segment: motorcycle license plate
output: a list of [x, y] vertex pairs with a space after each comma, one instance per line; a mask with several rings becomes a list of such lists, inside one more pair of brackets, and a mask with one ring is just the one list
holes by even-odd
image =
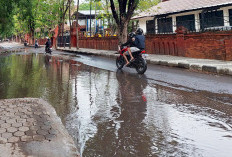
[[143, 59], [144, 58], [147, 58], [148, 56], [148, 54], [142, 54]]

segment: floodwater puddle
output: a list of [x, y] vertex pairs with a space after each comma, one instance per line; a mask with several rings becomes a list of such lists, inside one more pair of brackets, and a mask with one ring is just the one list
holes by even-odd
[[81, 156], [103, 156], [107, 157], [112, 156], [118, 157], [131, 156], [173, 156], [177, 157], [198, 156], [216, 157], [221, 156], [226, 157], [231, 155], [232, 135], [232, 117], [231, 95], [208, 93], [204, 91], [194, 91], [168, 86], [146, 78], [146, 76], [140, 77], [137, 75], [100, 69], [95, 67], [86, 65], [71, 59], [67, 59], [60, 56], [53, 56], [42, 54], [22, 54], [0, 57], [0, 99], [29, 97], [42, 98], [50, 103], [55, 108], [57, 113], [61, 118], [64, 124], [75, 141], [77, 146], [80, 150]]

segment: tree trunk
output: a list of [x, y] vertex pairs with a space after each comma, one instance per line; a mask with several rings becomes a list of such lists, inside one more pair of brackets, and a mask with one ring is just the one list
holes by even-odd
[[128, 24], [128, 22], [124, 22], [126, 23], [120, 25], [119, 27], [118, 25], [119, 30], [118, 31], [119, 37], [118, 35], [119, 39], [119, 44], [121, 44], [126, 43], [127, 39]]

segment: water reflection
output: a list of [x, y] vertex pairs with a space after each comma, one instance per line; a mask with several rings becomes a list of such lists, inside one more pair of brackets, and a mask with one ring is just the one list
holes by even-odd
[[151, 142], [150, 138], [144, 129], [144, 125], [143, 121], [146, 115], [147, 110], [147, 106], [146, 102], [144, 98], [145, 98], [143, 91], [147, 85], [147, 78], [139, 78], [135, 76], [134, 77], [127, 74], [120, 73], [118, 72], [116, 76], [117, 80], [119, 84], [119, 102], [121, 110], [121, 113], [117, 120], [121, 121], [121, 127], [118, 132], [119, 139], [117, 142], [117, 148], [115, 152], [115, 156], [150, 156], [151, 150], [150, 151]]
[[0, 57], [1, 66], [0, 71], [0, 99], [9, 98], [35, 97], [43, 98], [49, 102], [54, 106], [56, 110], [58, 115], [62, 118], [63, 122], [66, 115], [70, 112], [73, 107], [73, 102], [72, 98], [71, 77], [72, 75], [76, 75], [75, 71], [77, 71], [79, 67], [71, 65], [74, 64], [69, 60], [64, 60], [63, 58], [59, 57], [44, 55], [32, 54], [27, 55], [13, 55], [6, 57]]

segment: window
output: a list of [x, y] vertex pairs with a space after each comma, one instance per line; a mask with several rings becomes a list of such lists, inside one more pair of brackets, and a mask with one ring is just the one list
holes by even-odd
[[200, 19], [201, 29], [211, 27], [224, 26], [224, 24], [223, 11], [212, 11], [204, 13], [204, 18], [201, 13], [200, 15]]
[[230, 26], [232, 26], [232, 9], [230, 9], [229, 12], [229, 14]]
[[155, 34], [155, 20], [148, 20], [150, 21], [146, 21], [146, 24], [147, 34]]
[[158, 33], [173, 33], [173, 28], [172, 25], [173, 27], [172, 22], [172, 18], [161, 18], [159, 19], [158, 20]]
[[181, 26], [185, 27], [186, 28], [190, 31], [195, 31], [195, 16], [193, 15], [187, 15], [183, 16], [177, 16], [176, 19], [177, 24], [177, 28]]

